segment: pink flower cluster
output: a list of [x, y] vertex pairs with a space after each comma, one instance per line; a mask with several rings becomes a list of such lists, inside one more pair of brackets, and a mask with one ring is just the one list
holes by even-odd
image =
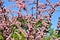
[[[12, 29], [11, 28], [13, 27], [12, 25], [16, 25], [18, 29], [18, 32], [15, 31], [16, 34], [19, 34], [20, 32], [23, 33], [25, 37], [25, 40], [45, 40], [44, 38], [45, 38], [48, 34], [47, 34], [49, 32], [49, 28], [51, 27], [51, 19], [53, 14], [57, 10], [55, 9], [56, 7], [60, 6], [60, 0], [59, 0], [59, 2], [56, 3], [56, 4], [51, 4], [51, 2], [49, 2], [49, 0], [46, 0], [47, 3], [45, 4], [44, 3], [38, 2], [38, 0], [36, 0], [37, 2], [34, 2], [34, 1], [30, 0], [28, 2], [32, 2], [32, 4], [35, 4], [36, 6], [33, 7], [33, 9], [35, 9], [35, 11], [34, 11], [35, 13], [34, 14], [32, 13], [32, 14], [29, 14], [28, 10], [27, 10], [27, 5], [28, 7], [31, 6], [29, 4], [25, 4], [27, 0], [9, 0], [9, 2], [16, 2], [17, 3], [9, 7], [7, 6], [7, 7], [3, 7], [3, 1], [2, 0], [0, 0], [0, 31], [3, 30], [2, 34], [3, 34], [3, 37], [6, 38], [4, 40], [14, 40], [14, 38], [11, 37], [11, 34], [12, 32], [11, 31]], [[60, 40], [60, 37], [58, 38], [54, 36], [58, 34], [58, 31], [60, 27], [60, 19], [59, 18], [58, 24], [56, 30], [53, 32], [53, 37], [52, 38], [50, 37], [50, 39], [49, 40]], [[18, 8], [18, 11], [13, 10], [9, 9], [11, 7], [12, 9], [13, 7], [17, 7]], [[22, 25], [27, 28], [27, 30], [25, 30], [22, 28]], [[25, 15], [22, 14], [22, 10], [25, 10], [26, 13], [24, 13]], [[13, 15], [14, 12], [18, 15], [14, 17], [14, 15]], [[48, 13], [48, 15], [44, 14], [44, 12], [47, 12]], [[8, 14], [10, 13], [12, 17], [9, 17]], [[50, 8], [49, 9], [47, 9], [47, 6], [50, 6]], [[23, 40], [21, 38], [19, 40]], [[32, 9], [30, 8], [30, 9]], [[31, 11], [31, 10], [30, 11]], [[47, 39], [46, 40], [47, 40]]]

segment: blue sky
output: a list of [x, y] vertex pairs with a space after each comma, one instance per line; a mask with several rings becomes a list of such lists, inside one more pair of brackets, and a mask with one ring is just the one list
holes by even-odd
[[[58, 20], [58, 17], [60, 17], [60, 11], [55, 11], [52, 17], [52, 22], [51, 20], [52, 24], [52, 28], [56, 29], [57, 24]], [[6, 7], [10, 5], [16, 3], [14, 2], [8, 2], [8, 0], [3, 0], [4, 2], [4, 6], [6, 6]], [[52, 0], [54, 1], [50, 0], [50, 2], [54, 4], [55, 3], [59, 1], [57, 0]], [[46, 3], [45, 0], [39, 0], [40, 2], [45, 3]], [[17, 10], [17, 8], [15, 6], [14, 8], [10, 8], [13, 10]], [[57, 7], [56, 10], [60, 10], [60, 7]], [[22, 13], [24, 13], [23, 10]], [[15, 12], [14, 15], [16, 15]], [[29, 9], [28, 6], [27, 8]], [[31, 13], [30, 11], [29, 13]], [[27, 1], [27, 3], [28, 3], [28, 2]], [[32, 4], [32, 6], [33, 6], [33, 5]], [[30, 5], [30, 7], [31, 7], [31, 6]]]

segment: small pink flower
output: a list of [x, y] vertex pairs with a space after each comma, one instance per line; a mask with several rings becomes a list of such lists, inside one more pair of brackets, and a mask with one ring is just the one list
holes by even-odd
[[39, 7], [43, 9], [47, 8], [46, 7], [45, 4], [41, 3], [38, 3]]
[[16, 2], [17, 6], [20, 10], [22, 7], [22, 9], [26, 8], [26, 5], [21, 2], [17, 1]]

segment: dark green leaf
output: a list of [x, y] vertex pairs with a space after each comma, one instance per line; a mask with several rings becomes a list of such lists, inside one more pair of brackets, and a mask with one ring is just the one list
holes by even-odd
[[42, 23], [42, 21], [38, 21], [36, 24], [36, 28], [38, 28]]
[[20, 26], [25, 30], [27, 30], [27, 28], [23, 25]]
[[60, 36], [60, 30], [58, 30], [58, 34], [57, 34], [59, 38]]
[[18, 22], [24, 23], [24, 19], [21, 18], [20, 20], [20, 18], [16, 20], [20, 21]]

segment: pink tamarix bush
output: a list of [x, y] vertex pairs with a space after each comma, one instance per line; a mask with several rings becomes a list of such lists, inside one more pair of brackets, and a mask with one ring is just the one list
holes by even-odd
[[[51, 20], [53, 13], [57, 10], [55, 8], [60, 6], [60, 0], [56, 3], [54, 4], [53, 4], [48, 0], [45, 1], [48, 3], [45, 4], [38, 1], [40, 0], [7, 0], [10, 2], [15, 2], [15, 4], [8, 6], [6, 7], [2, 5], [4, 4], [3, 0], [0, 0], [0, 40], [60, 40], [60, 32], [59, 27], [60, 29], [60, 17], [56, 28], [56, 30], [54, 30], [51, 28], [52, 22], [51, 24]], [[28, 5], [28, 7], [32, 5], [33, 4], [35, 4], [35, 6], [31, 7], [30, 10], [26, 10], [28, 9], [27, 7]], [[9, 8], [14, 8], [12, 7], [16, 7], [19, 9], [17, 10], [12, 10]], [[22, 14], [22, 10], [24, 10], [23, 13], [25, 11], [24, 15]], [[44, 14], [45, 11], [46, 13], [47, 11], [48, 15]], [[14, 16], [14, 13], [18, 14], [16, 15], [18, 16]], [[47, 6], [49, 6], [51, 7], [47, 9]], [[30, 11], [33, 13], [29, 14], [29, 12]], [[31, 2], [27, 4], [26, 3], [26, 2]], [[10, 14], [11, 14], [11, 16], [7, 15]], [[31, 11], [34, 10], [36, 11]]]

